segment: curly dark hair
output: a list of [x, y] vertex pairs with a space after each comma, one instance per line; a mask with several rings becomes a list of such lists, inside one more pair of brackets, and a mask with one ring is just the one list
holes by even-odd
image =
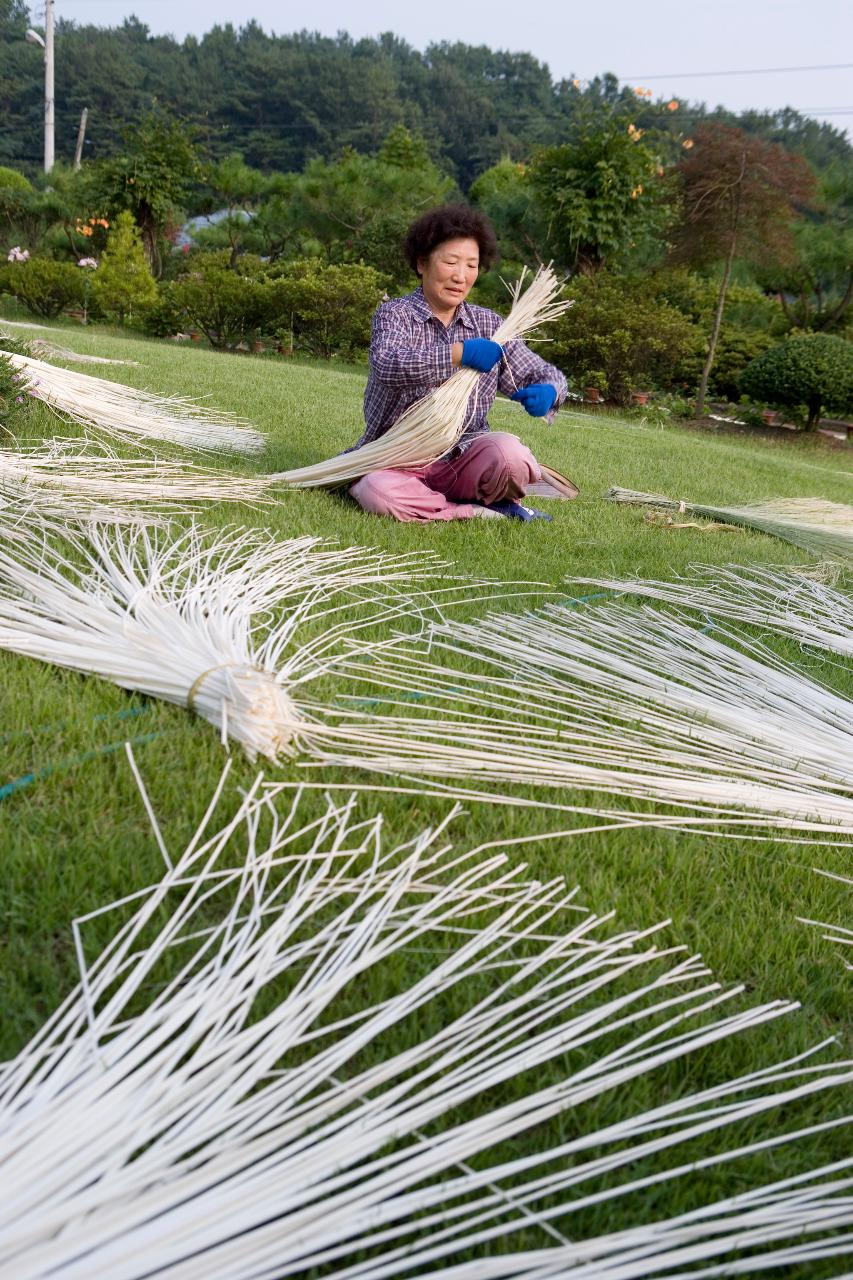
[[466, 238], [475, 239], [479, 245], [481, 270], [488, 270], [499, 258], [497, 239], [491, 223], [483, 213], [464, 205], [445, 205], [428, 211], [419, 217], [408, 229], [403, 246], [404, 257], [414, 272], [420, 276], [418, 261], [425, 259], [440, 245], [449, 239]]

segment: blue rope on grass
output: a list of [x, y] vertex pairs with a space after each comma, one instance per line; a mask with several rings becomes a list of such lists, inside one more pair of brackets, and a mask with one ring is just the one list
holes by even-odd
[[[25, 729], [10, 731], [0, 735], [0, 745], [11, 741], [34, 734], [38, 734], [50, 732], [59, 732], [68, 726], [70, 722], [66, 720], [54, 723], [46, 723]], [[140, 707], [127, 708], [107, 713], [100, 713], [92, 717], [90, 723], [95, 724], [105, 723], [114, 719], [125, 720], [134, 718], [151, 711], [150, 704]]]
[[128, 742], [133, 746], [141, 745], [162, 737], [167, 731], [161, 730], [93, 748], [70, 756], [53, 764], [48, 764], [37, 770], [26, 774], [0, 786], [0, 801], [38, 781], [43, 780], [59, 772], [123, 749]]

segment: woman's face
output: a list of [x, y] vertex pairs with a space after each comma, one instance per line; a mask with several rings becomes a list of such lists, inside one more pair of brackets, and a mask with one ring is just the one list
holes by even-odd
[[458, 238], [445, 241], [434, 249], [428, 258], [418, 261], [424, 295], [432, 309], [439, 314], [452, 312], [467, 297], [477, 278], [479, 267], [479, 244], [474, 238]]

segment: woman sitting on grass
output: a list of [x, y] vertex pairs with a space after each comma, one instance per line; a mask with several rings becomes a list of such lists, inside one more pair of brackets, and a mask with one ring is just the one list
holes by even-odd
[[407, 522], [508, 516], [527, 520], [541, 516], [518, 501], [542, 475], [532, 452], [513, 434], [491, 431], [486, 417], [499, 391], [522, 403], [529, 415], [551, 419], [568, 391], [564, 375], [517, 339], [502, 346], [492, 340], [502, 318], [489, 309], [466, 303], [480, 269], [488, 270], [498, 254], [495, 233], [486, 216], [464, 206], [446, 206], [429, 211], [412, 224], [405, 239], [405, 257], [422, 282], [414, 292], [381, 304], [374, 317], [369, 355], [370, 372], [364, 402], [366, 429], [355, 449], [383, 435], [410, 406], [452, 375], [459, 366], [477, 369], [482, 374], [463, 435], [451, 451], [428, 466], [415, 469], [383, 469], [365, 475], [350, 487], [350, 493], [364, 510]]

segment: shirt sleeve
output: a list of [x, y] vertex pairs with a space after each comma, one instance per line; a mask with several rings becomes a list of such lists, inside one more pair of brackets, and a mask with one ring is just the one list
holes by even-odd
[[557, 398], [552, 409], [546, 417], [546, 421], [552, 421], [557, 409], [566, 399], [568, 388], [566, 379], [562, 372], [534, 352], [519, 339], [512, 339], [504, 345], [504, 358], [501, 363], [498, 388], [503, 394], [510, 396], [518, 389], [536, 383], [548, 383], [557, 391]]
[[416, 345], [411, 342], [411, 329], [406, 317], [398, 314], [398, 308], [385, 304], [379, 307], [373, 318], [371, 342], [369, 350], [369, 367], [379, 382], [387, 386], [400, 388], [436, 386], [445, 381], [454, 371], [450, 344], [441, 343]]

